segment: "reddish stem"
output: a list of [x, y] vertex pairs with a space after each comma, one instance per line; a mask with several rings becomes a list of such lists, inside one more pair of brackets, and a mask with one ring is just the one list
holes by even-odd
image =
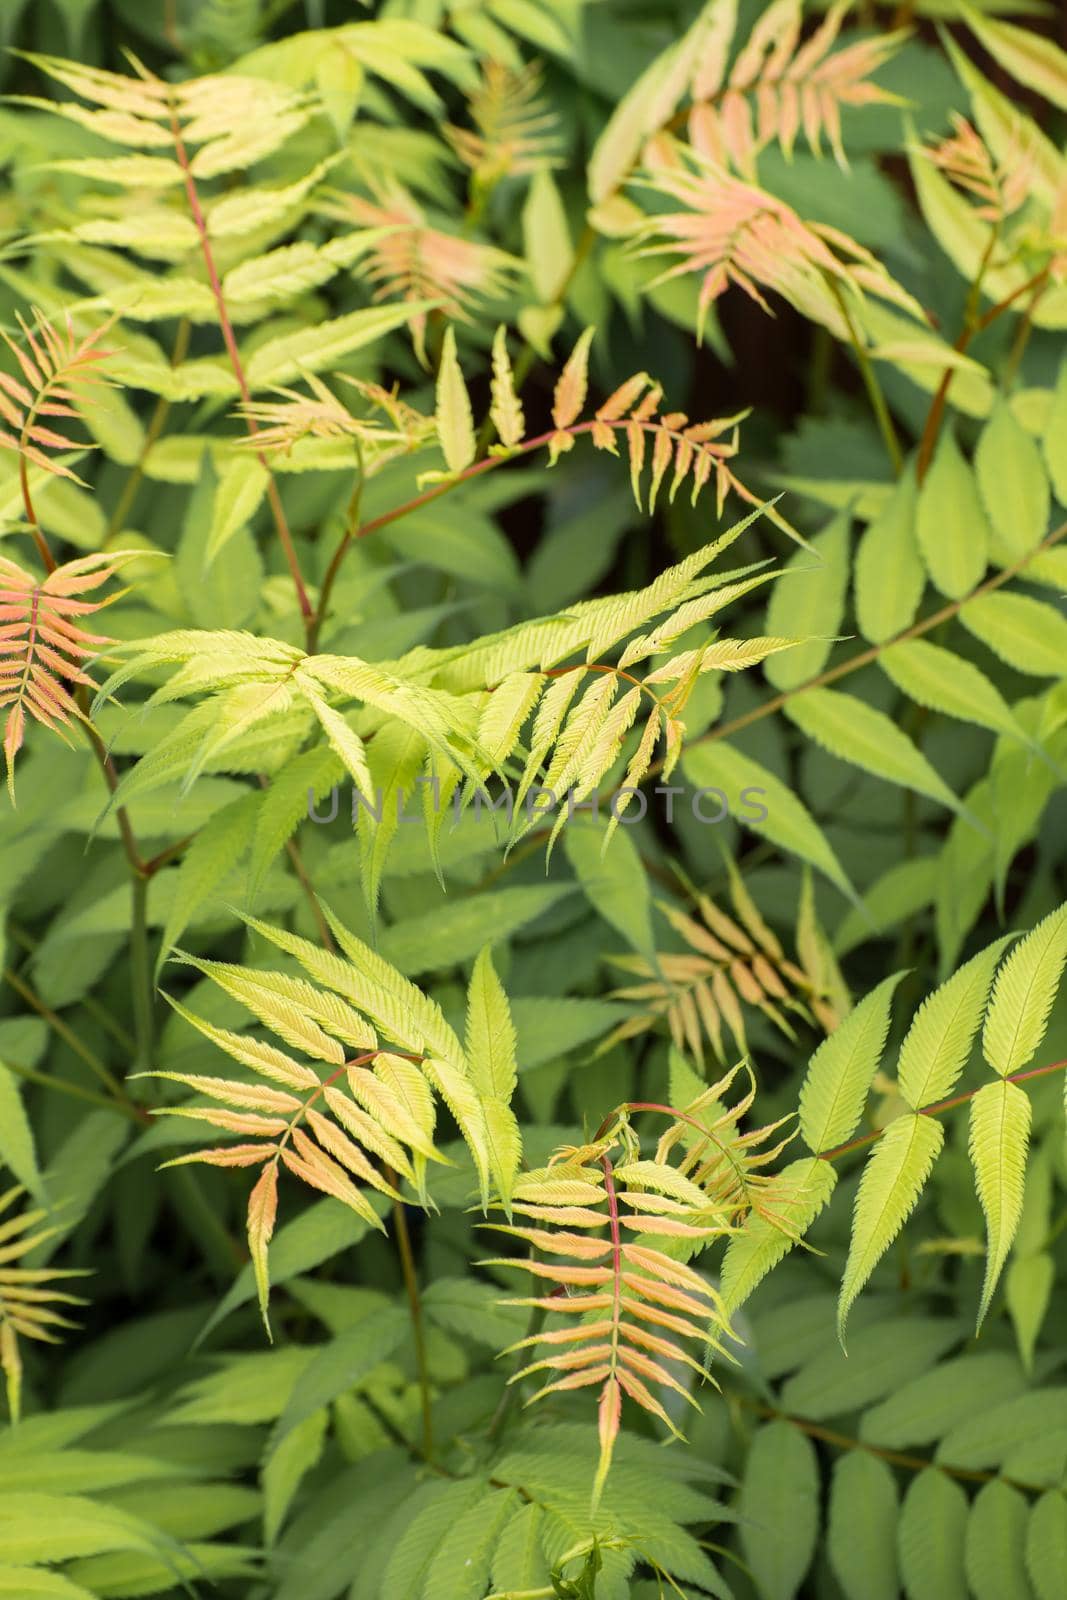
[[[868, 1146], [879, 1140], [887, 1129], [882, 1128], [850, 1140], [825, 1152], [820, 1152], [818, 1158], [829, 1161], [854, 1150]], [[920, 1109], [918, 1115], [932, 1116], [953, 1109], [972, 1101], [981, 1089], [972, 1089]], [[1067, 1058], [1044, 1066], [1005, 1076], [1001, 1081], [1016, 1084], [1067, 1069]]]
[[[251, 395], [236, 339], [225, 302], [206, 223], [182, 134], [176, 110], [172, 104], [170, 112], [171, 128], [177, 160], [182, 169], [186, 195], [192, 219], [198, 235], [211, 290], [216, 306], [220, 328], [243, 403], [246, 424], [250, 437], [259, 432], [258, 423], [250, 411]], [[268, 474], [267, 495], [278, 535], [292, 579], [305, 626], [311, 624], [314, 614], [305, 586], [288, 524], [274, 477], [265, 453], [257, 450], [257, 458]]]

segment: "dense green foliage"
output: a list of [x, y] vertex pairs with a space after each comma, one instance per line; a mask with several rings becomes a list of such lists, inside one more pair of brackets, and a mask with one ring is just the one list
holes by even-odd
[[1041, 0], [804, 5], [801, 0], [389, 0], [353, 15], [341, 0], [14, 0], [2, 6], [0, 284], [0, 716], [8, 787], [0, 799], [0, 1359], [0, 1595], [64, 1599], [215, 1592], [223, 1600], [793, 1600], [1060, 1600], [1067, 1591], [1067, 1401], [1057, 1332], [1067, 1312], [1067, 985], [1067, 57]]

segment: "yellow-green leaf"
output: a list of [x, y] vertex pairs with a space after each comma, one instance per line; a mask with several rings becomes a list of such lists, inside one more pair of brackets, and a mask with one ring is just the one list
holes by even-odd
[[460, 473], [474, 460], [476, 444], [470, 402], [457, 355], [454, 329], [450, 325], [445, 332], [437, 380], [435, 422], [439, 441], [449, 472]]
[[988, 1239], [986, 1271], [978, 1316], [978, 1327], [984, 1319], [1013, 1240], [1022, 1211], [1026, 1162], [1032, 1109], [1027, 1094], [1015, 1084], [1006, 1080], [985, 1085], [972, 1099], [969, 1132], [969, 1149], [979, 1199], [986, 1218]]

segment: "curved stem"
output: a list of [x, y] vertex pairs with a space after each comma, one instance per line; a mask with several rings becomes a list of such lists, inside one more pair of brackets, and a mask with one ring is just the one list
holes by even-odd
[[[976, 302], [984, 274], [996, 237], [994, 232], [969, 297], [965, 325], [952, 348], [962, 355], [977, 335], [987, 329], [1023, 295], [1030, 291], [1033, 296], [1026, 315], [1030, 316], [1050, 277], [1050, 268], [1046, 267], [979, 317], [972, 307], [972, 300]], [[920, 441], [916, 464], [916, 477], [921, 486], [929, 468], [942, 424], [955, 368], [946, 367], [928, 413]]]
[[[153, 446], [161, 435], [171, 408], [171, 401], [161, 394], [158, 399], [149, 422], [140, 451], [126, 478], [108, 523], [105, 544], [122, 530], [127, 515], [133, 504], [144, 475], [145, 464]], [[191, 325], [187, 318], [183, 318], [179, 324], [170, 359], [171, 369], [176, 368], [184, 360], [189, 344]]]
[[[198, 235], [202, 254], [218, 316], [220, 329], [244, 407], [245, 422], [249, 435], [253, 437], [259, 432], [258, 423], [250, 411], [251, 394], [215, 262], [208, 229], [183, 138], [176, 108], [172, 104], [170, 110], [171, 131], [177, 160], [182, 170], [186, 195], [191, 217]], [[268, 474], [267, 495], [276, 529], [291, 576], [301, 614], [307, 627], [314, 616], [275, 479], [264, 451], [257, 451], [257, 458]]]
[[136, 1047], [135, 1070], [139, 1073], [146, 1073], [152, 1070], [154, 1049], [154, 987], [148, 947], [147, 904], [148, 878], [142, 873], [132, 875], [131, 888], [132, 901], [130, 945], [130, 971]]
[[847, 328], [850, 342], [858, 364], [865, 388], [895, 476], [899, 477], [903, 467], [903, 455], [886, 399], [868, 352], [860, 336], [840, 285], [831, 275], [824, 276], [839, 306]]
[[13, 1074], [26, 1081], [61, 1093], [102, 1109], [107, 1109], [127, 1117], [141, 1126], [143, 1119], [132, 1109], [128, 1108], [114, 1096], [108, 1097], [61, 1078], [29, 1068], [5, 1058], [2, 1065]]
[[[923, 636], [957, 615], [965, 604], [976, 598], [994, 592], [1024, 571], [1035, 556], [1050, 548], [1067, 536], [1067, 521], [1051, 532], [1034, 550], [994, 575], [968, 594], [950, 603], [884, 642], [868, 647], [847, 660], [788, 690], [782, 692], [750, 711], [701, 735], [690, 742], [689, 747], [730, 737], [778, 710], [795, 697], [816, 688], [826, 687], [857, 670], [878, 660], [883, 653], [895, 644]], [[646, 776], [655, 776], [664, 766], [662, 761], [651, 765]]]
[[402, 1274], [409, 1305], [413, 1341], [421, 1399], [422, 1425], [421, 1453], [426, 1461], [432, 1461], [434, 1452], [432, 1405], [423, 1313], [409, 1229], [404, 1204], [398, 1200], [393, 1204], [393, 1222]]
[[1, 973], [4, 979], [74, 1053], [83, 1061], [106, 1088], [114, 1101], [129, 1115], [142, 1123], [148, 1123], [150, 1119], [144, 1109], [131, 1100], [123, 1085], [93, 1051], [88, 1048], [69, 1025], [44, 1003], [21, 977], [8, 967]]
[[[876, 1143], [885, 1132], [885, 1127], [857, 1137], [824, 1152], [820, 1152], [818, 1159], [829, 1161]], [[921, 1108], [917, 1114], [931, 1116], [955, 1109], [970, 1102], [986, 1084]], [[1001, 1081], [1017, 1084], [1067, 1069], [1067, 1058], [1047, 1065], [1005, 1076]]]

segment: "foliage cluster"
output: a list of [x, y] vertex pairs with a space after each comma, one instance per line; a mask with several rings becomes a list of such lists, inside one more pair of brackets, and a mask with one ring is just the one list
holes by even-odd
[[0, 214], [0, 707], [7, 786], [0, 810], [0, 1354], [9, 1417], [0, 1434], [0, 1595], [77, 1600], [214, 1592], [223, 1600], [1060, 1600], [1067, 1591], [1067, 1397], [1057, 1332], [1067, 1311], [1064, 970], [1067, 965], [1067, 53], [1041, 0], [922, 0], [897, 6], [792, 0], [386, 0], [354, 18], [340, 0], [60, 0], [2, 7], [5, 192]]

